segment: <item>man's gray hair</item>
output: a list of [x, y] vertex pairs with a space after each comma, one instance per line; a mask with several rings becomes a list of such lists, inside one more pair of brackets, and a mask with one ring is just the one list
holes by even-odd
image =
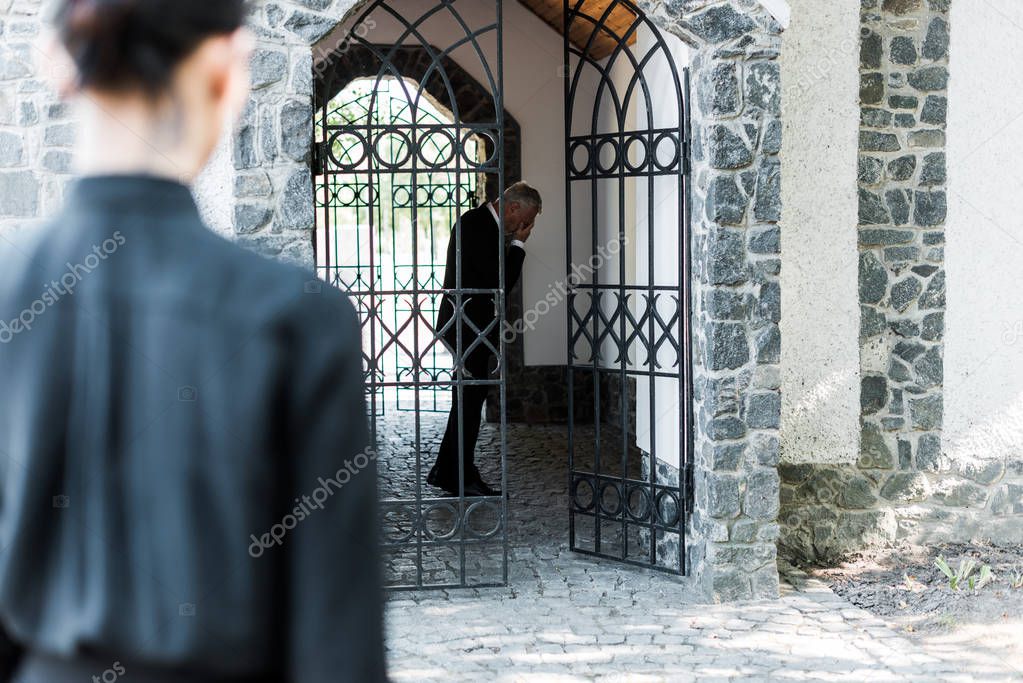
[[542, 213], [542, 198], [539, 192], [527, 183], [523, 181], [519, 181], [506, 188], [503, 197], [505, 202], [514, 202], [538, 208], [537, 209], [538, 213]]

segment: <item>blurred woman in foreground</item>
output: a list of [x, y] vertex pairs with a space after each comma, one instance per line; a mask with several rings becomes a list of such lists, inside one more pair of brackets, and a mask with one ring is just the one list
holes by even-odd
[[368, 447], [363, 398], [359, 324], [347, 297], [329, 287], [310, 286], [311, 274], [246, 253], [203, 227], [189, 188], [216, 146], [224, 125], [245, 107], [252, 39], [243, 27], [243, 0], [58, 0], [55, 23], [60, 42], [74, 64], [74, 81], [65, 89], [79, 101], [79, 180], [71, 187], [63, 211], [28, 245], [0, 255], [0, 618], [12, 640], [25, 650], [13, 680], [25, 683], [101, 680], [168, 683], [215, 681], [371, 682], [385, 680], [377, 535], [375, 462]]

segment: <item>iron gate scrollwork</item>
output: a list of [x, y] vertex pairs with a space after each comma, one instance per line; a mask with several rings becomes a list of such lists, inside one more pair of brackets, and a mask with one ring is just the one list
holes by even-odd
[[[501, 49], [502, 2], [493, 2], [493, 16], [475, 26], [462, 9], [478, 0], [437, 0], [411, 16], [377, 0], [365, 8], [351, 26], [373, 26], [372, 32], [350, 30], [341, 44], [313, 68], [318, 75], [314, 167], [317, 269], [321, 277], [347, 291], [355, 301], [363, 326], [364, 367], [372, 433], [380, 473], [386, 583], [393, 588], [506, 585], [508, 572], [507, 501], [504, 497], [443, 497], [425, 481], [445, 424], [446, 396], [474, 383], [497, 387], [501, 418], [495, 441], [500, 456], [501, 488], [505, 489], [505, 379], [502, 367], [488, 378], [474, 378], [452, 368], [473, 346], [490, 341], [459, 337], [453, 353], [444, 348], [434, 327], [441, 296], [454, 300], [456, 313], [450, 324], [461, 326], [464, 299], [488, 295], [494, 298], [498, 330], [504, 319], [504, 290], [464, 289], [458, 264], [455, 289], [443, 289], [443, 256], [458, 215], [480, 203], [486, 190], [500, 194], [504, 189], [504, 117]], [[455, 59], [477, 59], [490, 108], [476, 106], [470, 121], [449, 75]], [[425, 38], [426, 26], [438, 19], [460, 28], [458, 37], [442, 47]], [[361, 85], [339, 101], [338, 94], [358, 79]], [[386, 44], [368, 42], [369, 34], [388, 37]], [[504, 355], [503, 338], [494, 354]]]
[[[592, 422], [579, 417], [589, 412], [576, 404], [569, 409], [569, 503], [570, 547], [578, 552], [681, 574], [685, 573], [685, 526], [691, 506], [691, 393], [688, 186], [688, 74], [676, 66], [671, 46], [631, 0], [591, 3], [582, 0], [564, 0], [567, 231], [569, 396], [593, 396]], [[612, 37], [614, 50], [598, 59], [593, 53], [597, 41]]]

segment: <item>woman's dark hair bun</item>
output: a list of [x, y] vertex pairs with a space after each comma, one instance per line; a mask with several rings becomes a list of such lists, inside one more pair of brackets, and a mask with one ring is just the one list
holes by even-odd
[[246, 12], [245, 0], [60, 0], [56, 15], [56, 26], [62, 41], [77, 68], [79, 87], [116, 91], [140, 89], [150, 93], [158, 93], [169, 84], [174, 70], [203, 40], [213, 35], [233, 32], [243, 24]]

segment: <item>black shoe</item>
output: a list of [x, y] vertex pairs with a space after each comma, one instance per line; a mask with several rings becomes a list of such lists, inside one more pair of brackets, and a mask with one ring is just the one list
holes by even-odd
[[503, 492], [490, 486], [478, 476], [475, 480], [471, 482], [474, 491], [479, 491], [479, 493], [468, 494], [470, 483], [466, 483], [466, 495], [495, 496], [501, 496]]
[[[478, 472], [474, 472], [475, 477], [467, 478], [464, 484], [464, 497], [501, 496], [501, 491], [492, 488], [479, 477]], [[434, 465], [427, 477], [427, 483], [443, 490], [450, 497], [459, 497], [459, 491], [457, 475], [451, 480], [438, 474]]]

